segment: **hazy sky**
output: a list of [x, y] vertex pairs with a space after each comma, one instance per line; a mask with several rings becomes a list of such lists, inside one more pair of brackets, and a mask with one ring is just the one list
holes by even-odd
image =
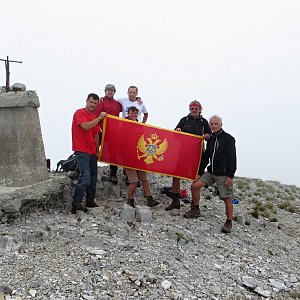
[[[150, 1], [136, 0], [88, 0], [16, 1], [2, 1], [0, 22], [1, 34], [0, 59], [9, 55], [12, 60], [22, 60], [24, 64], [11, 64], [11, 83], [22, 82], [29, 88], [37, 91], [41, 105], [39, 111], [46, 154], [51, 159], [53, 168], [57, 161], [71, 155], [71, 122], [74, 111], [84, 106], [87, 94], [93, 91], [103, 96], [106, 83], [115, 83], [117, 90], [116, 97], [125, 97], [128, 85], [137, 85], [149, 112], [148, 123], [172, 130], [182, 116], [187, 115], [189, 102], [197, 98], [204, 106], [203, 115], [208, 119], [213, 113], [223, 117], [223, 128], [236, 138], [238, 161], [237, 175], [279, 181], [283, 183], [300, 185], [299, 162], [300, 139], [299, 135], [300, 101], [300, 0], [294, 0], [226, 0], [207, 1], [199, 0], [154, 0]], [[3, 62], [0, 66], [0, 84], [5, 86], [5, 68]]]

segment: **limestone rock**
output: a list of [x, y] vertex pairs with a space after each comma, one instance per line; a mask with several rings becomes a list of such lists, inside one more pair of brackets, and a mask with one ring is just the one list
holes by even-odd
[[138, 206], [140, 205], [136, 206], [136, 213], [137, 221], [148, 224], [151, 223], [152, 217], [152, 213], [150, 208], [145, 206]]
[[14, 251], [20, 248], [22, 244], [22, 242], [20, 242], [16, 241], [13, 237], [9, 236], [2, 236], [4, 237], [0, 237], [0, 249], [2, 249], [8, 252], [13, 251]]
[[170, 288], [172, 284], [171, 282], [167, 280], [163, 280], [161, 284], [161, 287], [165, 290], [171, 289]]
[[24, 84], [20, 83], [16, 83], [14, 84], [13, 84], [11, 88], [13, 92], [14, 91], [26, 91], [26, 86]]
[[121, 209], [120, 214], [120, 216], [123, 220], [128, 221], [134, 221], [136, 216], [136, 212], [135, 209], [127, 204], [124, 204], [123, 209]]

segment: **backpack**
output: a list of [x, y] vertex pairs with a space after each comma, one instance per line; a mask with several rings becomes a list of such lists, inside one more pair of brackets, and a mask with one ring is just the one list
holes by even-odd
[[62, 172], [60, 171], [69, 172], [73, 172], [75, 171], [79, 173], [79, 167], [75, 154], [73, 154], [69, 156], [68, 159], [64, 160], [60, 160], [57, 164], [57, 167], [55, 172]]
[[[169, 195], [172, 193], [172, 187], [170, 186], [165, 186], [160, 189], [161, 194], [164, 194], [168, 196]], [[188, 197], [188, 195], [187, 190], [183, 189], [180, 189], [179, 193], [179, 197], [180, 199], [184, 199]]]

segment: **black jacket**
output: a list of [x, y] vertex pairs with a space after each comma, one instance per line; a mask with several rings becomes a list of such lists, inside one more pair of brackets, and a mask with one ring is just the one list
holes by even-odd
[[199, 117], [195, 119], [189, 114], [189, 115], [182, 118], [179, 122], [175, 129], [179, 128], [184, 132], [188, 133], [202, 136], [207, 133], [211, 135], [211, 130], [207, 120], [200, 115]]
[[232, 136], [221, 129], [217, 134], [213, 133], [210, 138], [207, 142], [207, 146], [202, 158], [200, 165], [199, 171], [199, 175], [202, 175], [208, 163], [210, 163], [207, 168], [208, 172], [219, 176], [224, 175], [228, 177], [233, 178], [237, 167], [236, 156], [235, 140]]

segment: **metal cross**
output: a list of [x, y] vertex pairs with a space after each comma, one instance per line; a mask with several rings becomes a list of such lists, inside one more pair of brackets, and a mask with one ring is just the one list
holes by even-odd
[[17, 61], [9, 60], [9, 59], [8, 55], [6, 59], [0, 59], [0, 61], [4, 61], [5, 62], [6, 74], [6, 92], [10, 90], [10, 76], [9, 63], [11, 62], [18, 63], [22, 63], [22, 61]]

